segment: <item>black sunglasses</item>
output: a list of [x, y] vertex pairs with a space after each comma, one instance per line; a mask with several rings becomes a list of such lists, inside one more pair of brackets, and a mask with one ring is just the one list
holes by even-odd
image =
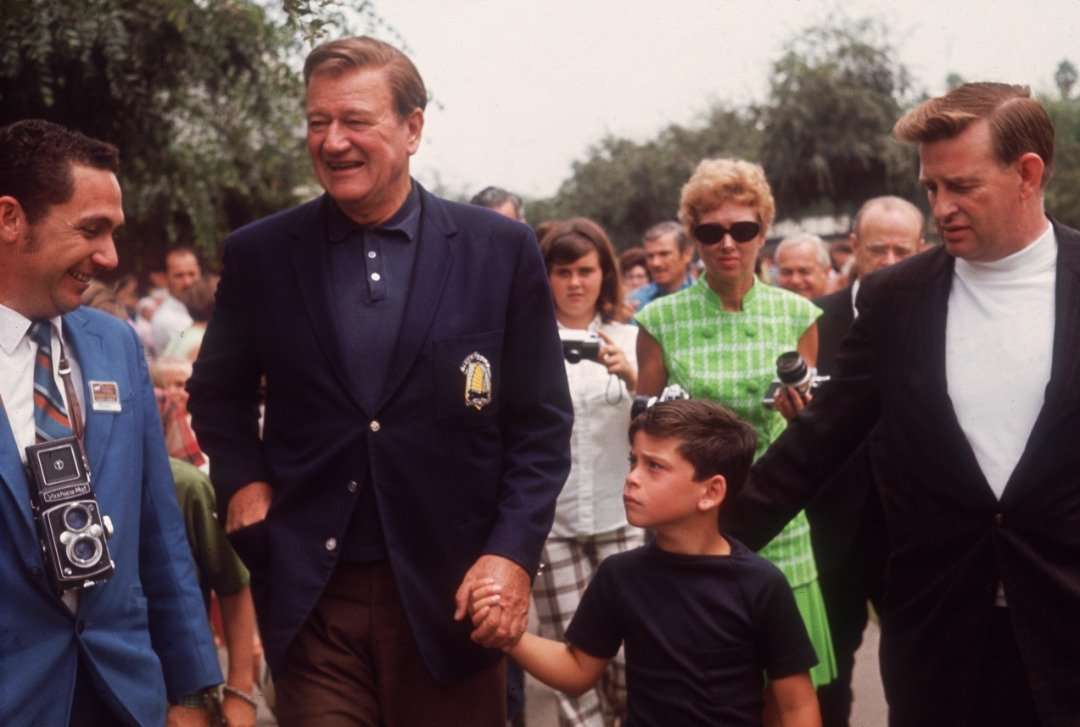
[[725, 236], [729, 234], [735, 242], [742, 243], [749, 242], [758, 236], [761, 230], [761, 226], [758, 222], [746, 221], [733, 223], [729, 228], [717, 223], [711, 223], [701, 224], [693, 228], [693, 237], [704, 245], [711, 245], [722, 241]]

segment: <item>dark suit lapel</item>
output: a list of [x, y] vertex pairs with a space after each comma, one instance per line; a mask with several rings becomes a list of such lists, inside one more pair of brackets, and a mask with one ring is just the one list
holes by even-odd
[[956, 482], [975, 485], [975, 496], [993, 502], [994, 496], [958, 420], [948, 389], [946, 370], [946, 330], [949, 297], [955, 260], [940, 248], [926, 253], [935, 257], [927, 273], [926, 286], [916, 286], [911, 292], [911, 306], [907, 321], [907, 348], [915, 365], [906, 372], [912, 404], [921, 415], [936, 442], [938, 466], [951, 472], [951, 479]]
[[382, 391], [379, 396], [376, 411], [380, 410], [401, 385], [428, 337], [428, 333], [442, 297], [452, 262], [450, 239], [457, 231], [442, 202], [421, 187], [421, 222], [418, 243], [409, 290], [409, 296], [396, 345]]
[[[112, 381], [117, 378], [111, 371], [101, 337], [88, 324], [90, 319], [77, 310], [64, 316], [64, 334], [71, 346], [81, 372], [83, 396], [83, 414], [85, 418], [85, 445], [92, 473], [101, 471], [116, 415], [110, 412], [93, 411], [89, 381]], [[129, 392], [121, 392], [121, 401]]]
[[294, 240], [290, 250], [291, 261], [297, 277], [298, 288], [311, 325], [311, 329], [341, 387], [361, 410], [365, 408], [353, 390], [343, 364], [343, 359], [337, 338], [334, 315], [329, 299], [330, 284], [329, 277], [329, 253], [326, 240], [325, 218], [321, 211], [324, 205], [330, 202], [324, 194], [320, 204], [311, 204], [307, 215], [299, 220], [293, 235]]
[[1046, 389], [1046, 397], [1022, 455], [1006, 487], [1004, 497], [1015, 496], [1012, 483], [1021, 477], [1026, 466], [1045, 436], [1064, 415], [1073, 410], [1080, 395], [1080, 364], [1077, 360], [1080, 355], [1080, 232], [1054, 223], [1055, 235], [1058, 245], [1055, 291], [1055, 326], [1050, 380]]

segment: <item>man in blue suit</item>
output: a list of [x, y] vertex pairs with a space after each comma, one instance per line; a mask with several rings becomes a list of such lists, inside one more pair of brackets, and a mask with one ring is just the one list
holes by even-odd
[[[222, 681], [176, 499], [155, 402], [142, 349], [131, 327], [100, 312], [79, 307], [80, 298], [93, 276], [118, 264], [112, 233], [123, 223], [116, 148], [43, 121], [22, 121], [0, 129], [0, 430], [0, 652], [0, 725], [163, 725], [167, 714], [171, 725], [205, 725], [204, 692]], [[85, 445], [96, 499], [116, 529], [108, 544], [116, 568], [110, 579], [89, 588], [57, 592], [50, 586], [49, 569], [36, 536], [24, 451], [27, 446], [52, 437], [42, 433], [40, 392], [52, 378], [55, 415], [79, 435], [80, 412], [85, 412]], [[66, 396], [57, 364], [63, 351], [71, 362], [72, 396]]]
[[[572, 412], [545, 269], [531, 229], [487, 210], [447, 202], [431, 195], [410, 179], [409, 160], [420, 144], [427, 94], [413, 62], [395, 48], [370, 38], [346, 38], [316, 47], [305, 62], [307, 141], [317, 179], [328, 194], [238, 230], [226, 243], [217, 305], [189, 386], [195, 430], [209, 458], [227, 530], [250, 568], [262, 636], [277, 688], [279, 716], [284, 725], [504, 725], [504, 671], [498, 647], [514, 642], [524, 630], [530, 586], [568, 468]], [[491, 617], [472, 625], [464, 617], [469, 581], [492, 576], [504, 586], [501, 606]], [[266, 379], [262, 433], [258, 421], [260, 381]]]

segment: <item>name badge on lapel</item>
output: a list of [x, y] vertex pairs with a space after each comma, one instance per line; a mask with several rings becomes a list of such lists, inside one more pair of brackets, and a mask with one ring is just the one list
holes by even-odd
[[488, 360], [476, 351], [466, 357], [459, 369], [464, 375], [464, 401], [465, 405], [479, 411], [492, 402], [492, 375], [491, 366]]
[[113, 412], [121, 412], [121, 407], [117, 382], [107, 381], [88, 381], [91, 397], [91, 406], [94, 411]]

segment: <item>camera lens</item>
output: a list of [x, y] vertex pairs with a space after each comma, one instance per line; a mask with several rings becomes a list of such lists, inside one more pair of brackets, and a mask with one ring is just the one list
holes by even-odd
[[86, 528], [90, 522], [90, 514], [84, 506], [80, 505], [73, 505], [64, 512], [64, 524], [71, 530], [76, 531], [80, 531]]
[[798, 352], [793, 351], [781, 354], [777, 360], [777, 376], [780, 381], [786, 385], [798, 385], [806, 378], [808, 373], [805, 361]]
[[76, 565], [85, 568], [90, 567], [96, 564], [102, 555], [102, 548], [99, 539], [83, 535], [73, 540], [67, 547], [67, 554], [70, 561]]

